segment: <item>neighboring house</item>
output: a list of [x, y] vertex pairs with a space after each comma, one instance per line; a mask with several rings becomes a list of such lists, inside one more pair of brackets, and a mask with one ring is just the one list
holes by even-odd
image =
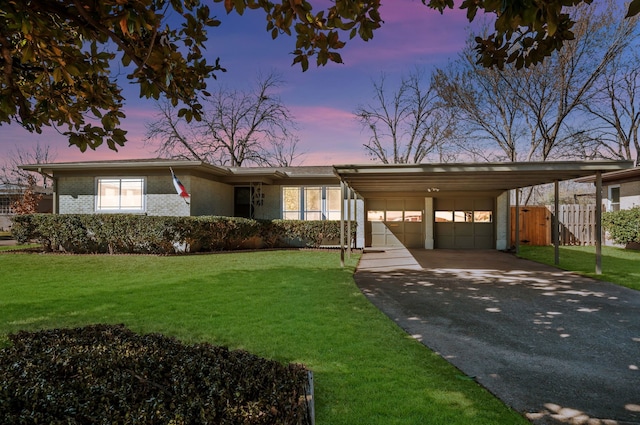
[[[640, 207], [640, 167], [627, 169], [602, 174], [602, 210], [607, 212], [629, 209], [636, 207]], [[582, 183], [595, 183], [595, 176], [590, 176], [576, 180]], [[604, 244], [608, 245], [619, 246], [610, 239], [608, 233], [605, 236]]]
[[[606, 173], [602, 174], [602, 189], [603, 211], [617, 211], [623, 209], [629, 209], [635, 207], [640, 206], [640, 166], [634, 168]], [[589, 177], [578, 179], [579, 182], [586, 183], [595, 183], [595, 177], [589, 175]]]
[[[11, 217], [15, 214], [12, 206], [23, 194], [27, 187], [26, 185], [18, 184], [12, 184], [0, 183], [0, 230], [8, 230], [11, 226]], [[53, 211], [52, 206], [52, 188], [35, 187], [35, 192], [43, 196], [38, 205], [38, 212], [45, 213], [50, 213]]]
[[[283, 167], [232, 167], [216, 166], [197, 161], [152, 159], [63, 163], [21, 166], [26, 170], [46, 173], [54, 182], [54, 212], [59, 214], [82, 213], [135, 213], [153, 215], [194, 216], [205, 215], [234, 216], [264, 219], [336, 220], [349, 216], [358, 225], [357, 247], [401, 245], [412, 248], [487, 249], [508, 249], [510, 200], [509, 191], [518, 188], [587, 176], [599, 172], [628, 169], [632, 163], [623, 161], [473, 164], [354, 165]], [[170, 170], [171, 168], [190, 194], [188, 202], [176, 194]]]

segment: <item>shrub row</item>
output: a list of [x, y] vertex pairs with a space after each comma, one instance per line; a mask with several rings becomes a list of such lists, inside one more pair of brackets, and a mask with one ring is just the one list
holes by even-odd
[[143, 253], [164, 254], [178, 252], [201, 252], [252, 248], [301, 246], [318, 247], [327, 242], [339, 243], [340, 223], [336, 221], [306, 221], [284, 220], [262, 221], [242, 218], [210, 216], [188, 217], [170, 217], [118, 214], [80, 214], [76, 215], [31, 214], [14, 216], [13, 220], [12, 235], [20, 244], [32, 240], [39, 241], [47, 251], [61, 251], [75, 253]]
[[0, 416], [4, 423], [19, 424], [176, 424], [309, 424], [311, 420], [306, 396], [308, 392], [308, 371], [301, 365], [285, 365], [258, 357], [244, 351], [234, 351], [204, 343], [190, 346], [159, 334], [137, 335], [121, 325], [93, 325], [84, 328], [25, 332], [10, 335], [11, 346], [0, 350]]
[[616, 243], [626, 245], [632, 243], [640, 243], [640, 206], [629, 209], [603, 213], [602, 221], [604, 229], [608, 232], [611, 238]]

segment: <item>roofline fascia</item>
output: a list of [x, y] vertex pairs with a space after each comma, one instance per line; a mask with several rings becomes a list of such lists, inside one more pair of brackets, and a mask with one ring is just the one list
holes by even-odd
[[[640, 167], [629, 168], [631, 169], [618, 170], [602, 174], [602, 182], [613, 182], [630, 178], [638, 176], [640, 177]], [[575, 180], [578, 182], [583, 183], [591, 183], [595, 182], [596, 177], [594, 176], [583, 177]]]
[[440, 164], [358, 164], [334, 165], [334, 170], [338, 175], [345, 174], [368, 174], [387, 173], [395, 171], [401, 173], [413, 173], [467, 172], [492, 172], [525, 171], [550, 171], [567, 168], [578, 171], [622, 171], [633, 167], [633, 161], [549, 161], [545, 162], [523, 162], [501, 163], [462, 163]]
[[28, 171], [43, 172], [52, 173], [56, 171], [74, 171], [97, 170], [130, 169], [150, 169], [169, 168], [180, 169], [201, 169], [208, 173], [220, 176], [228, 176], [233, 174], [228, 168], [216, 166], [200, 161], [169, 160], [147, 161], [126, 160], [124, 161], [113, 161], [77, 162], [19, 165], [19, 168]]

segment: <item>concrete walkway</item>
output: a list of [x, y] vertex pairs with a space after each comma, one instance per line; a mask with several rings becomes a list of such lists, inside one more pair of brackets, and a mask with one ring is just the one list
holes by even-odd
[[17, 245], [17, 242], [15, 240], [9, 239], [0, 239], [0, 246], [13, 246]]
[[439, 354], [535, 424], [562, 424], [617, 425], [640, 424], [640, 292], [587, 278], [496, 251], [408, 250], [401, 248], [365, 250], [355, 275], [356, 283], [372, 302], [412, 336]]

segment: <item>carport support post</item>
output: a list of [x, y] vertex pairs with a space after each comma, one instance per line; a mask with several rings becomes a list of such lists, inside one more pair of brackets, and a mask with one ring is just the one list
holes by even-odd
[[595, 219], [596, 247], [596, 266], [595, 271], [596, 275], [602, 274], [602, 172], [597, 170], [596, 175], [596, 215]]
[[520, 192], [520, 188], [516, 188], [515, 191], [515, 248], [515, 252], [518, 256], [520, 252], [520, 219], [519, 215], [520, 209], [520, 198], [519, 194]]
[[347, 233], [346, 237], [347, 251], [347, 258], [350, 259], [351, 257], [351, 215], [352, 215], [351, 210], [351, 202], [352, 192], [351, 188], [347, 188], [348, 199], [347, 208]]
[[559, 181], [555, 179], [554, 184], [554, 214], [552, 223], [553, 229], [552, 235], [553, 239], [554, 247], [554, 264], [558, 266], [560, 261], [559, 254]]
[[342, 180], [340, 184], [341, 191], [342, 209], [341, 207], [340, 230], [340, 261], [341, 267], [345, 267], [344, 242], [345, 238], [344, 229], [345, 210], [344, 206], [345, 192], [345, 184]]

